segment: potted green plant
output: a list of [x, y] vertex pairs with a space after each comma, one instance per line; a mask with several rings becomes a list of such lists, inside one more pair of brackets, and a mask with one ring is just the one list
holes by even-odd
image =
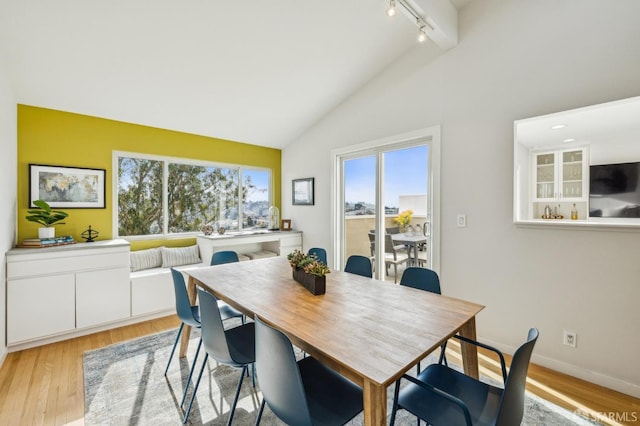
[[293, 279], [304, 286], [310, 292], [315, 295], [320, 295], [325, 293], [326, 289], [326, 274], [330, 273], [330, 269], [323, 262], [318, 260], [317, 256], [305, 254], [299, 250], [296, 250], [287, 256], [290, 264], [293, 270]]
[[294, 270], [298, 269], [302, 269], [308, 264], [314, 261], [314, 257], [310, 256], [307, 254], [297, 249], [290, 253], [289, 253], [287, 257], [291, 266]]
[[38, 236], [40, 239], [49, 238], [55, 238], [55, 231], [54, 224], [65, 224], [65, 222], [60, 222], [68, 217], [68, 213], [57, 210], [53, 210], [45, 200], [36, 200], [32, 202], [37, 208], [31, 209], [27, 211], [28, 215], [26, 217], [27, 221], [35, 222], [43, 226], [38, 231]]
[[331, 271], [322, 261], [314, 259], [311, 263], [306, 264], [304, 267], [304, 271], [308, 274], [323, 277]]

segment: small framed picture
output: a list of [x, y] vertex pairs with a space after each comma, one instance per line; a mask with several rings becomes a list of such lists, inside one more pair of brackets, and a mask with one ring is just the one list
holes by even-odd
[[314, 178], [305, 178], [303, 179], [296, 179], [292, 180], [292, 205], [314, 205]]
[[283, 231], [291, 231], [291, 219], [282, 219], [281, 221], [280, 230]]
[[34, 207], [33, 201], [40, 199], [45, 201], [53, 208], [105, 208], [105, 170], [84, 168], [30, 164], [29, 167], [30, 171], [29, 180], [30, 189], [29, 196], [29, 207]]

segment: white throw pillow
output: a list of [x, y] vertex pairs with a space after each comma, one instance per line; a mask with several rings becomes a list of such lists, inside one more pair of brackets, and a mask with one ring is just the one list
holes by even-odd
[[162, 267], [170, 267], [191, 264], [201, 263], [198, 245], [193, 245], [193, 246], [173, 248], [161, 247], [162, 251]]
[[131, 272], [159, 267], [162, 265], [163, 258], [162, 257], [161, 248], [153, 248], [144, 250], [132, 251], [130, 254], [130, 268]]

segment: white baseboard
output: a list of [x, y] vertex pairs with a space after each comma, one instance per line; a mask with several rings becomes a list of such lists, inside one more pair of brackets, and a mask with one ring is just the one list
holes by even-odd
[[541, 366], [602, 386], [640, 399], [640, 385], [632, 383], [594, 371], [590, 370], [548, 357], [534, 354], [532, 356], [532, 362]]
[[[535, 364], [590, 382], [640, 399], [640, 385], [632, 383], [594, 371], [590, 370], [548, 357], [536, 354], [534, 349], [532, 356], [532, 362]], [[506, 353], [511, 354], [515, 352], [516, 348], [493, 341], [489, 339], [479, 338], [481, 342], [491, 345]]]
[[2, 346], [4, 347], [0, 348], [0, 368], [1, 368], [5, 360], [8, 353], [7, 347]]

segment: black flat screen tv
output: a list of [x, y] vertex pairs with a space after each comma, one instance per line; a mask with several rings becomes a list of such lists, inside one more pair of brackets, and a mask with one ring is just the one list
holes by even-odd
[[624, 218], [640, 218], [640, 162], [598, 165], [590, 166], [589, 217]]

